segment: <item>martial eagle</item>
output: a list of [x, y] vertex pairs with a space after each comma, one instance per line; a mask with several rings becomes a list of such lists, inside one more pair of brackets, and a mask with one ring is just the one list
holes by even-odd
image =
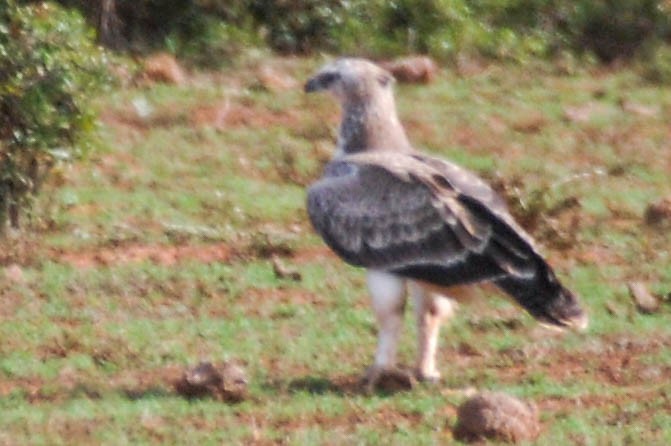
[[437, 341], [441, 322], [453, 313], [453, 304], [444, 288], [456, 285], [491, 282], [510, 296], [534, 317], [548, 325], [584, 329], [589, 321], [576, 296], [561, 284], [531, 238], [514, 220], [502, 199], [482, 180], [472, 173], [450, 162], [423, 154], [413, 149], [397, 116], [393, 93], [394, 76], [372, 62], [360, 59], [339, 59], [324, 66], [305, 85], [305, 92], [327, 90], [337, 98], [342, 108], [342, 116], [334, 159], [326, 165], [323, 176], [309, 187], [307, 201], [308, 213], [313, 226], [332, 250], [348, 263], [366, 268], [368, 286], [379, 329], [376, 357], [364, 378], [372, 387], [382, 375], [396, 371], [396, 354], [407, 290], [413, 299], [418, 325], [418, 358], [415, 372], [418, 379], [437, 380], [440, 376], [435, 364]]

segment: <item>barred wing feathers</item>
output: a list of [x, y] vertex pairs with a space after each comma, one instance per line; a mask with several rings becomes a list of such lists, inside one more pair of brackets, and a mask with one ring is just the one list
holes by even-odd
[[549, 266], [537, 251], [530, 237], [513, 220], [502, 201], [490, 187], [475, 175], [448, 162], [415, 153], [367, 152], [340, 158], [327, 165], [323, 177], [311, 186], [308, 192], [308, 213], [315, 229], [335, 252], [350, 264], [393, 272], [402, 276], [442, 286], [492, 281], [511, 296], [535, 317], [556, 326], [582, 324], [585, 317], [573, 296], [560, 285]]

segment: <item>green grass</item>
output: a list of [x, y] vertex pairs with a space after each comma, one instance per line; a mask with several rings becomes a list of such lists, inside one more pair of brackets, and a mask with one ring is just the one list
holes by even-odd
[[[478, 291], [480, 302], [463, 305], [453, 322], [443, 330], [438, 358], [444, 381], [437, 387], [421, 385], [410, 392], [365, 395], [353, 385], [372, 359], [376, 329], [361, 270], [347, 266], [330, 254], [310, 228], [304, 208], [305, 186], [317, 176], [332, 147], [338, 112], [329, 97], [306, 97], [299, 89], [271, 93], [258, 88], [252, 64], [214, 76], [203, 74], [191, 86], [156, 86], [119, 90], [98, 102], [106, 114], [104, 132], [107, 148], [88, 161], [61, 171], [41, 198], [32, 232], [7, 242], [6, 264], [17, 262], [24, 272], [22, 280], [0, 282], [0, 444], [449, 444], [462, 394], [452, 390], [467, 387], [504, 391], [536, 402], [544, 427], [537, 444], [668, 444], [671, 440], [669, 393], [670, 308], [667, 301], [656, 315], [641, 315], [632, 307], [625, 283], [641, 279], [659, 296], [671, 290], [667, 231], [646, 227], [642, 217], [648, 204], [670, 194], [671, 147], [668, 138], [671, 92], [644, 83], [633, 68], [559, 76], [551, 67], [491, 67], [479, 76], [461, 78], [447, 70], [430, 86], [397, 86], [400, 115], [417, 147], [451, 159], [490, 178], [501, 178], [513, 205], [528, 201], [534, 193], [546, 194], [539, 210], [542, 220], [532, 229], [566, 285], [580, 294], [592, 317], [589, 333], [558, 336], [542, 331], [530, 317], [488, 291]], [[211, 399], [186, 400], [173, 391], [169, 378], [201, 360], [241, 360], [250, 375], [250, 399], [234, 406]], [[258, 118], [216, 129], [191, 122], [198, 108], [226, 102]], [[408, 311], [400, 352], [402, 363], [411, 365], [415, 354], [413, 315]], [[300, 282], [275, 276], [271, 256], [302, 273]], [[283, 67], [302, 81], [317, 61], [295, 60]], [[145, 123], [134, 114], [132, 100], [142, 96], [154, 109]], [[573, 242], [558, 248], [549, 228], [566, 228]], [[568, 108], [590, 106], [593, 114], [583, 121], [567, 117]], [[580, 204], [547, 217], [551, 206], [574, 197]], [[652, 114], [631, 112], [624, 103], [656, 108]]]

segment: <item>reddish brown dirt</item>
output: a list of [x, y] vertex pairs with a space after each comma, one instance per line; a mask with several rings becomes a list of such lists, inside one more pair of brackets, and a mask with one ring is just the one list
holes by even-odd
[[314, 262], [320, 262], [326, 259], [334, 259], [338, 257], [325, 245], [317, 245], [319, 246], [314, 246], [296, 250], [291, 256], [291, 263], [299, 265], [308, 264]]
[[[596, 340], [580, 351], [572, 352], [546, 347], [536, 347], [516, 364], [500, 366], [491, 363], [499, 359], [490, 353], [474, 355], [457, 348], [450, 355], [454, 367], [495, 370], [499, 381], [518, 382], [540, 373], [559, 383], [580, 380], [588, 382], [604, 382], [616, 386], [617, 390], [604, 395], [596, 393], [582, 395], [578, 397], [558, 397], [536, 398], [535, 402], [546, 419], [574, 414], [576, 410], [594, 408], [603, 409], [609, 423], [626, 423], [629, 416], [651, 420], [659, 409], [659, 396], [665, 394], [663, 388], [671, 377], [671, 367], [661, 363], [655, 373], [645, 372], [650, 368], [642, 360], [643, 356], [652, 354], [671, 345], [671, 339], [642, 339], [611, 337]], [[66, 368], [54, 379], [46, 380], [36, 377], [10, 378], [0, 379], [0, 398], [20, 391], [32, 403], [65, 401], [75, 394], [98, 398], [109, 392], [119, 392], [132, 399], [143, 398], [149, 395], [174, 394], [174, 385], [180, 378], [184, 370], [183, 365], [168, 365], [160, 368], [125, 370], [104, 380], [91, 378], [81, 371]], [[382, 404], [375, 414], [364, 413], [352, 404], [348, 410], [334, 416], [317, 411], [298, 417], [255, 417], [253, 412], [239, 412], [240, 422], [254, 427], [250, 444], [264, 444], [263, 433], [269, 430], [296, 431], [317, 424], [350, 432], [363, 424], [392, 429], [411, 429], [426, 421], [422, 412], [400, 410], [391, 399], [388, 404]], [[270, 376], [305, 376], [288, 381], [277, 380], [267, 384], [277, 389], [278, 394], [289, 396], [297, 391], [317, 394], [330, 393], [345, 397], [362, 394], [358, 375], [335, 375], [323, 378], [312, 378], [309, 368], [301, 367], [276, 369], [272, 364], [265, 364]], [[443, 432], [447, 442], [451, 436], [450, 426], [455, 418], [455, 407], [447, 403], [444, 410], [445, 427]], [[643, 407], [634, 414], [622, 405], [632, 401], [639, 401]], [[202, 419], [188, 419], [188, 423], [209, 423]], [[77, 435], [86, 436], [86, 425], [83, 431]], [[645, 401], [658, 401], [654, 404], [646, 405]]]
[[498, 380], [516, 382], [527, 379], [532, 379], [540, 374], [559, 382], [582, 380], [594, 381], [624, 388], [635, 387], [643, 383], [647, 386], [664, 383], [671, 379], [671, 364], [647, 364], [644, 358], [671, 346], [671, 339], [651, 339], [641, 340], [633, 338], [604, 338], [595, 340], [580, 351], [568, 351], [539, 347], [531, 347], [526, 351], [512, 351], [499, 353], [496, 358], [478, 357], [469, 359], [469, 367], [492, 367], [485, 364], [490, 361], [504, 359], [497, 367]]
[[200, 105], [192, 108], [188, 114], [190, 117], [190, 122], [197, 127], [202, 127], [209, 126], [217, 128], [232, 128], [241, 127], [264, 128], [271, 126], [278, 126], [290, 128], [295, 128], [300, 124], [301, 120], [300, 114], [295, 110], [273, 111], [260, 107], [237, 103], [223, 102], [223, 103], [207, 105]]
[[134, 109], [130, 106], [112, 110], [101, 111], [100, 120], [122, 134], [128, 136], [128, 131], [136, 131], [145, 132], [157, 127], [169, 127], [177, 125], [191, 124], [198, 128], [205, 127], [213, 127], [217, 129], [246, 127], [251, 128], [266, 128], [270, 126], [277, 126], [289, 128], [299, 128], [304, 119], [298, 110], [289, 110], [277, 111], [258, 106], [228, 101], [216, 103], [195, 105], [186, 111], [181, 106], [168, 104], [157, 110], [145, 118], [140, 117]]
[[106, 266], [146, 261], [162, 265], [173, 265], [186, 260], [196, 260], [204, 263], [221, 262], [227, 261], [235, 255], [231, 245], [224, 243], [205, 245], [157, 245], [127, 244], [111, 247], [104, 247], [75, 251], [70, 251], [62, 249], [52, 249], [48, 256], [53, 260], [71, 265], [80, 268], [89, 268], [99, 266]]

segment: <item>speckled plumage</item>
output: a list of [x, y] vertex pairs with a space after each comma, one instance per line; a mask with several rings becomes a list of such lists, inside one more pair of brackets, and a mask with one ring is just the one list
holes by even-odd
[[[342, 59], [325, 66], [306, 85], [306, 91], [330, 90], [342, 104], [343, 116], [334, 160], [326, 166], [323, 177], [309, 188], [307, 202], [308, 212], [314, 227], [332, 249], [348, 263], [425, 284], [443, 287], [489, 280], [511, 296], [533, 316], [551, 325], [584, 327], [587, 320], [575, 296], [561, 285], [527, 233], [514, 221], [502, 199], [482, 180], [472, 173], [452, 163], [417, 152], [412, 148], [397, 117], [391, 85], [391, 76], [378, 66], [360, 59]], [[378, 318], [383, 326], [386, 320], [378, 314]], [[437, 337], [437, 328], [430, 336]]]

